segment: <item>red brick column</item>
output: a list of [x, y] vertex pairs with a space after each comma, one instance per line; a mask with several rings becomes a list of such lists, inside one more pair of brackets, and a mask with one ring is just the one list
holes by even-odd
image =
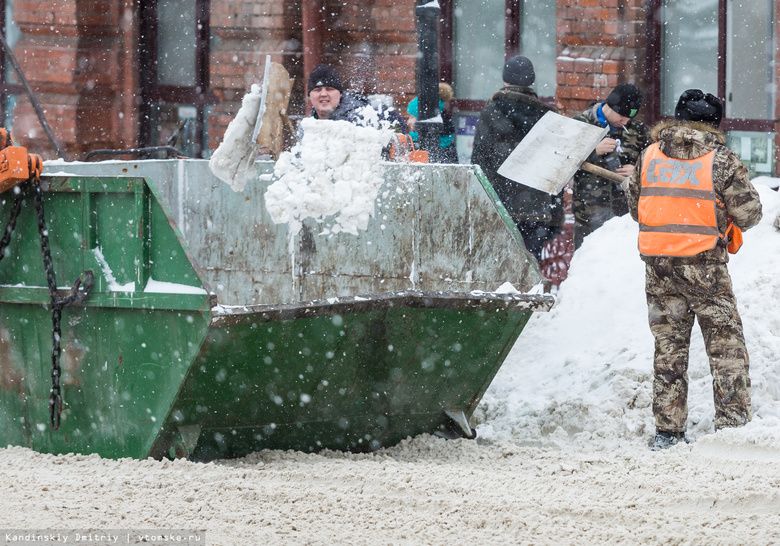
[[[136, 146], [137, 116], [134, 98], [137, 89], [136, 26], [132, 2], [105, 0], [82, 0], [73, 2], [50, 0], [14, 2], [15, 20], [22, 33], [15, 47], [15, 54], [57, 140], [70, 159], [81, 159], [86, 152], [98, 148]], [[57, 157], [27, 97], [23, 94], [14, 112], [14, 135], [18, 142], [47, 159]]]
[[376, 60], [375, 88], [377, 92], [392, 95], [395, 105], [405, 116], [406, 106], [417, 93], [417, 21], [415, 12], [416, 2], [412, 0], [375, 0], [373, 13], [378, 41], [375, 52]]
[[[243, 96], [248, 93], [253, 83], [261, 84], [266, 56], [270, 53], [272, 61], [282, 64], [294, 80], [293, 96], [301, 96], [303, 87], [300, 9], [300, 1], [284, 0], [212, 0], [210, 18], [211, 30], [215, 38], [210, 59], [210, 85], [220, 102], [209, 117], [209, 146], [212, 150], [217, 148], [228, 125], [240, 108]], [[303, 109], [299, 102], [291, 101], [291, 114], [301, 114]]]
[[619, 83], [627, 82], [635, 84], [642, 88], [645, 63], [645, 13], [642, 0], [557, 0], [557, 31], [559, 51], [556, 63], [557, 75], [557, 102], [560, 109], [568, 115], [575, 115], [585, 109], [590, 103], [605, 99], [610, 90]]

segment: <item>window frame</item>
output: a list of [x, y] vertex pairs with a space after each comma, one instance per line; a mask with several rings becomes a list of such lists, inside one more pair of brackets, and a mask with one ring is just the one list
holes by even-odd
[[[669, 117], [661, 115], [662, 28], [661, 22], [656, 14], [660, 14], [665, 0], [647, 0], [648, 4], [647, 13], [654, 14], [647, 20], [647, 42], [646, 79], [648, 83], [647, 98], [647, 110], [648, 122], [653, 124]], [[718, 55], [717, 70], [717, 96], [726, 106], [727, 62], [727, 0], [718, 0], [718, 38], [717, 51]], [[722, 120], [720, 127], [724, 132], [731, 131], [763, 132], [770, 133], [775, 133], [775, 118], [764, 120], [760, 119], [730, 118], [728, 108], [724, 108], [726, 116]]]
[[[21, 84], [7, 82], [8, 74], [6, 67], [8, 59], [8, 55], [4, 47], [0, 46], [0, 123], [4, 127], [9, 113], [6, 109], [7, 100], [9, 96], [20, 96], [24, 94], [24, 90]], [[6, 22], [6, 0], [0, 0], [0, 30], [2, 28], [3, 36], [7, 44]], [[13, 75], [13, 67], [10, 67], [10, 71]]]
[[[453, 41], [454, 35], [453, 12], [453, 0], [439, 0], [440, 10], [440, 34], [441, 38], [439, 46], [440, 72], [441, 81], [452, 82], [453, 74]], [[505, 19], [505, 60], [519, 53], [520, 43], [520, 30], [522, 26], [521, 15], [522, 11], [520, 3], [525, 0], [505, 0], [505, 11], [507, 15]], [[452, 106], [455, 110], [468, 111], [481, 111], [486, 103], [485, 100], [456, 99], [452, 100]], [[542, 100], [547, 103], [547, 96]], [[554, 101], [554, 96], [549, 99]]]
[[210, 86], [210, 0], [196, 0], [196, 25], [195, 86], [183, 86], [163, 85], [157, 84], [158, 27], [157, 22], [158, 0], [140, 0], [139, 5], [139, 89], [141, 97], [139, 127], [139, 141], [142, 146], [159, 146], [158, 142], [150, 142], [154, 132], [152, 126], [152, 104], [157, 103], [179, 104], [194, 106], [196, 110], [195, 127], [193, 132], [195, 136], [194, 148], [196, 157], [200, 158], [204, 157], [204, 151], [208, 151], [207, 138], [207, 108], [219, 102]]

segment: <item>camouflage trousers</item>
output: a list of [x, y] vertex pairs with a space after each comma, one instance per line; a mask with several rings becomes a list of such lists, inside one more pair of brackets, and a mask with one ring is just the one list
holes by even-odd
[[749, 359], [745, 344], [743, 328], [726, 263], [675, 264], [671, 259], [657, 259], [646, 265], [646, 290], [650, 328], [655, 340], [653, 398], [653, 409], [657, 431], [685, 432], [688, 413], [687, 397], [688, 391], [688, 362], [691, 331], [696, 317], [702, 332], [712, 374], [716, 430], [743, 425], [751, 419]]

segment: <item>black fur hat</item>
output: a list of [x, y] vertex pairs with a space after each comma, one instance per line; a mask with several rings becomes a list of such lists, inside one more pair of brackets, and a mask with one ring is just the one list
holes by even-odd
[[705, 93], [698, 89], [690, 89], [683, 92], [679, 99], [675, 109], [675, 119], [683, 121], [697, 121], [710, 124], [717, 128], [722, 120], [723, 110], [722, 102], [716, 97], [709, 93]]
[[341, 79], [335, 69], [328, 65], [322, 64], [315, 67], [311, 72], [308, 80], [307, 93], [311, 93], [312, 90], [319, 87], [331, 87], [336, 89], [340, 92], [343, 92]]

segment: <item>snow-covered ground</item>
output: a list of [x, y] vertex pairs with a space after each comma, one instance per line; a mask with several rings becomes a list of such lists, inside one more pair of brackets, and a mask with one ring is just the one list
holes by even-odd
[[701, 335], [695, 328], [690, 360], [689, 435], [693, 442], [656, 453], [647, 449], [653, 434], [651, 407], [652, 338], [647, 327], [643, 266], [636, 252], [636, 226], [629, 217], [613, 219], [586, 240], [574, 259], [554, 310], [533, 316], [484, 398], [477, 414], [479, 439], [450, 441], [424, 436], [372, 454], [261, 452], [243, 459], [208, 463], [107, 460], [94, 456], [38, 454], [21, 447], [0, 449], [0, 529], [205, 530], [207, 544], [598, 544], [610, 543], [767, 544], [780, 542], [780, 233], [771, 225], [780, 210], [780, 195], [761, 185], [764, 220], [745, 234], [745, 245], [729, 264], [750, 351], [754, 420], [747, 427], [714, 433], [711, 383]]

